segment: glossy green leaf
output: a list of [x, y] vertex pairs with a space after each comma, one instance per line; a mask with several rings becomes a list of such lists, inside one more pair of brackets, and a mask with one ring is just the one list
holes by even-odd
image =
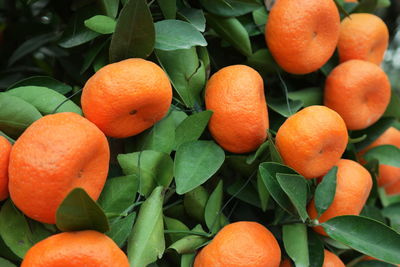
[[395, 93], [397, 92], [392, 91], [391, 95], [391, 99], [389, 104], [387, 107], [385, 112], [383, 116], [386, 117], [394, 117], [399, 120], [400, 118], [400, 97]]
[[358, 267], [396, 267], [397, 265], [392, 264], [380, 261], [381, 260], [362, 260], [358, 262], [353, 266]]
[[[189, 231], [189, 228], [182, 222], [177, 219], [164, 216], [164, 220], [165, 228], [170, 231], [175, 231], [180, 232], [178, 231], [187, 232]], [[186, 236], [188, 234], [182, 233], [167, 233], [166, 236], [170, 244], [175, 242], [180, 239]]]
[[155, 32], [152, 15], [147, 5], [147, 0], [129, 0], [124, 6], [120, 13], [114, 33], [112, 37], [109, 53], [110, 61], [114, 62], [129, 58], [147, 58], [152, 53], [155, 42]]
[[6, 134], [13, 138], [17, 137], [30, 125], [35, 121], [41, 118], [42, 116], [41, 114], [34, 106], [18, 97], [13, 96], [7, 93], [0, 93], [0, 130]]
[[82, 115], [82, 110], [73, 101], [69, 100], [64, 96], [56, 91], [50, 89], [45, 87], [35, 86], [23, 86], [21, 87], [14, 88], [6, 92], [6, 94], [18, 97], [29, 103], [35, 107], [38, 111], [44, 115], [56, 113], [67, 112], [73, 112]]
[[377, 6], [378, 0], [361, 0], [359, 4], [355, 10], [356, 13], [373, 13], [375, 10]]
[[233, 17], [240, 16], [249, 13], [254, 10], [262, 6], [260, 2], [256, 0], [200, 0], [201, 5], [208, 11], [212, 13], [220, 16]]
[[266, 8], [263, 6], [262, 6], [252, 12], [252, 16], [255, 23], [259, 28], [262, 33], [264, 33], [265, 29], [265, 26], [268, 19], [268, 14]]
[[222, 205], [223, 197], [223, 184], [222, 179], [218, 184], [217, 186], [211, 194], [206, 204], [205, 209], [205, 221], [207, 226], [211, 233], [215, 233], [221, 228], [220, 221], [220, 217], [223, 216], [221, 209]]
[[132, 213], [127, 216], [118, 220], [115, 222], [110, 226], [110, 230], [106, 233], [119, 247], [123, 247], [127, 240], [132, 230], [133, 225], [136, 217], [136, 213]]
[[175, 148], [178, 148], [182, 144], [186, 142], [195, 141], [200, 137], [207, 125], [211, 117], [213, 112], [208, 110], [202, 112], [196, 113], [188, 117], [176, 128], [175, 141]]
[[251, 164], [255, 162], [257, 160], [261, 160], [265, 158], [269, 155], [269, 139], [259, 146], [259, 147], [256, 151], [252, 153], [247, 157], [246, 162], [247, 164]]
[[262, 210], [265, 212], [267, 208], [270, 195], [260, 175], [258, 175], [257, 178], [257, 189], [259, 197]]
[[206, 204], [209, 197], [209, 193], [208, 192], [204, 187], [200, 186], [199, 186], [194, 189], [188, 192], [184, 195], [184, 204], [185, 210], [188, 214], [191, 217], [199, 222], [203, 222], [204, 220], [204, 213]]
[[397, 231], [400, 232], [400, 202], [396, 203], [395, 203], [386, 207], [382, 210], [382, 214], [390, 220], [390, 226]]
[[244, 27], [239, 21], [239, 20], [233, 17], [229, 18], [224, 18], [209, 14], [206, 14], [206, 18], [207, 22], [214, 31], [223, 39], [229, 43], [241, 53], [245, 56], [248, 56], [252, 55], [252, 50], [250, 40], [248, 33]]
[[369, 145], [380, 136], [390, 127], [392, 126], [395, 121], [395, 119], [391, 117], [384, 117], [379, 120], [374, 124], [367, 128], [363, 130], [353, 131], [351, 135], [352, 138], [355, 138], [360, 137], [367, 134], [367, 138], [362, 141], [355, 144], [357, 151], [359, 151], [365, 148]]
[[125, 175], [135, 175], [139, 177], [139, 188], [138, 190], [142, 195], [147, 196], [151, 193], [156, 186], [161, 185], [165, 187], [168, 187], [172, 180], [173, 176], [173, 161], [169, 155], [158, 151], [144, 150], [146, 151], [137, 152], [126, 154], [120, 154], [117, 158], [120, 165]]
[[400, 149], [393, 145], [382, 145], [373, 148], [367, 151], [364, 155], [364, 159], [368, 160], [377, 159], [381, 165], [382, 164], [396, 167], [400, 168]]
[[303, 105], [302, 101], [298, 100], [293, 100], [282, 98], [269, 98], [268, 101], [268, 107], [270, 108], [281, 115], [287, 118], [294, 114], [299, 110], [300, 110]]
[[179, 10], [178, 14], [185, 20], [193, 25], [198, 31], [203, 32], [205, 31], [206, 25], [206, 20], [203, 11], [204, 10], [192, 8], [185, 8], [187, 7], [180, 9]]
[[400, 234], [387, 226], [377, 221], [364, 217], [347, 215], [349, 216], [341, 216], [335, 217], [321, 224], [328, 235], [332, 238], [360, 252], [390, 263], [396, 264], [400, 264]]
[[310, 263], [310, 267], [321, 267], [323, 266], [324, 258], [324, 244], [315, 231], [313, 231], [310, 227], [308, 230], [308, 247]]
[[93, 64], [96, 58], [99, 54], [105, 47], [109, 43], [108, 39], [107, 41], [99, 43], [89, 48], [87, 52], [84, 56], [84, 59], [80, 72], [82, 74]]
[[19, 87], [28, 86], [36, 86], [45, 87], [53, 90], [63, 95], [64, 95], [72, 91], [72, 87], [53, 78], [49, 76], [33, 76], [28, 78], [27, 78], [17, 82], [10, 86], [7, 90], [8, 90]]
[[0, 258], [0, 266], [5, 267], [18, 267], [9, 261], [3, 258]]
[[245, 181], [245, 179], [235, 179], [237, 180], [226, 188], [226, 192], [230, 195], [238, 199], [255, 207], [260, 208], [260, 200], [258, 197], [257, 191], [255, 187], [249, 182], [248, 177]]
[[293, 100], [294, 101], [301, 101], [303, 107], [306, 107], [314, 105], [322, 105], [323, 103], [323, 91], [321, 88], [317, 87], [310, 87], [308, 88], [307, 88], [296, 91], [289, 92], [288, 95], [289, 99]]
[[194, 261], [196, 254], [197, 253], [192, 253], [190, 254], [183, 254], [181, 257], [181, 262], [180, 267], [191, 267], [194, 265], [192, 265]]
[[265, 76], [269, 74], [274, 74], [279, 68], [268, 49], [263, 48], [258, 50], [248, 57], [246, 64], [258, 71], [262, 76]]
[[104, 212], [98, 204], [88, 195], [84, 189], [80, 188], [75, 188], [66, 196], [58, 208], [56, 214], [56, 222], [57, 228], [63, 231], [93, 230], [101, 232], [107, 232], [109, 229], [109, 224], [106, 216]]
[[[177, 253], [182, 254], [186, 254], [195, 252], [197, 249], [208, 241], [208, 238], [198, 235], [188, 235], [178, 240], [168, 247], [168, 249], [172, 249], [176, 251]], [[192, 229], [193, 232], [197, 232], [206, 234], [202, 228], [201, 225], [198, 225]]]
[[188, 192], [207, 181], [213, 175], [218, 171], [225, 159], [225, 153], [219, 146], [212, 141], [193, 141], [191, 142], [187, 142], [179, 146], [176, 152], [174, 164], [174, 173], [176, 185], [176, 192], [179, 194], [183, 194]]
[[268, 131], [268, 140], [270, 140], [269, 145], [269, 150], [271, 158], [272, 161], [274, 162], [283, 164], [283, 160], [279, 152], [278, 151], [276, 146], [274, 142], [275, 142], [274, 137], [273, 139], [272, 135], [270, 131]]
[[176, 5], [176, 0], [157, 0], [159, 6], [163, 14], [165, 19], [175, 19], [176, 15], [177, 8]]
[[162, 208], [164, 196], [163, 187], [160, 186], [155, 188], [147, 200], [142, 205], [139, 212], [138, 217], [128, 241], [128, 247], [127, 252], [129, 261], [132, 266], [144, 267], [155, 261], [163, 255], [165, 248], [163, 216]]
[[96, 15], [84, 21], [84, 25], [91, 30], [98, 33], [103, 34], [110, 34], [114, 32], [115, 30], [116, 25], [116, 21], [110, 17], [101, 15]]
[[386, 224], [386, 220], [383, 215], [380, 208], [377, 207], [372, 205], [365, 205], [362, 210], [360, 214], [360, 216], [367, 217], [383, 223]]
[[284, 246], [286, 251], [290, 257], [295, 263], [296, 267], [308, 267], [310, 262], [309, 256], [308, 245], [307, 226], [304, 224], [289, 224], [282, 227], [282, 234]]
[[377, 3], [377, 8], [385, 8], [390, 6], [391, 5], [391, 1], [389, 0], [378, 0]]
[[286, 194], [289, 198], [295, 207], [303, 222], [305, 222], [308, 217], [306, 209], [307, 199], [307, 183], [303, 177], [295, 174], [291, 174], [277, 173], [276, 178], [281, 187]]
[[110, 17], [114, 18], [117, 16], [119, 4], [119, 0], [99, 0], [101, 6], [104, 11], [105, 14]]
[[188, 49], [195, 46], [206, 46], [207, 43], [202, 34], [190, 23], [178, 20], [163, 20], [155, 23], [156, 38], [155, 48], [161, 50], [167, 51], [171, 50], [184, 49]]
[[317, 186], [315, 193], [315, 207], [317, 211], [319, 216], [325, 212], [328, 209], [332, 202], [333, 202], [336, 190], [336, 179], [338, 168], [337, 166], [334, 166], [323, 178], [321, 183]]

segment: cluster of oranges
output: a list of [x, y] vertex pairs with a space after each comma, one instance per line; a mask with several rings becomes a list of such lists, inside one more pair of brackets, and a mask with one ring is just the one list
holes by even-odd
[[[324, 106], [310, 106], [289, 117], [282, 125], [276, 134], [276, 145], [285, 163], [307, 179], [322, 177], [334, 166], [338, 167], [336, 192], [332, 205], [317, 219], [322, 222], [339, 215], [359, 215], [372, 189], [372, 178], [368, 171], [356, 161], [341, 159], [348, 142], [348, 130], [359, 130], [370, 126], [382, 116], [389, 102], [391, 90], [388, 78], [379, 66], [388, 44], [388, 31], [384, 23], [376, 16], [369, 14], [354, 14], [341, 21], [338, 10], [333, 0], [278, 0], [270, 12], [266, 28], [266, 43], [274, 58], [281, 68], [292, 74], [306, 74], [320, 69], [331, 57], [337, 48], [341, 63], [327, 77], [324, 92]], [[60, 113], [45, 116], [32, 124], [18, 139], [13, 146], [4, 138], [0, 138], [0, 201], [10, 196], [15, 204], [25, 215], [40, 222], [54, 224], [56, 211], [62, 201], [73, 188], [82, 187], [95, 201], [99, 196], [107, 178], [110, 155], [107, 137], [124, 138], [138, 134], [152, 126], [167, 114], [172, 100], [172, 88], [167, 75], [157, 64], [141, 59], [129, 59], [105, 66], [88, 80], [83, 90], [81, 101], [84, 117], [73, 113]], [[214, 139], [226, 150], [233, 153], [247, 153], [255, 150], [266, 140], [269, 123], [263, 80], [257, 71], [245, 65], [236, 65], [222, 68], [212, 76], [206, 85], [205, 100], [206, 109], [214, 111], [209, 123], [209, 129]], [[281, 249], [273, 234], [263, 226], [254, 222], [237, 222], [225, 226], [208, 245], [199, 252], [194, 263], [195, 267], [237, 266], [274, 267], [292, 265], [286, 260], [281, 263]], [[29, 250], [22, 264], [23, 267], [40, 266], [129, 266], [126, 255], [105, 235], [91, 230], [54, 235], [38, 243]], [[388, 193], [400, 192], [400, 168], [380, 165], [379, 185], [386, 187]], [[360, 158], [369, 148], [388, 143], [400, 147], [400, 132], [394, 128], [390, 128], [365, 150], [360, 152]], [[335, 255], [325, 250], [324, 266], [344, 267], [343, 262]], [[318, 218], [313, 200], [307, 208], [311, 218]], [[316, 227], [317, 232], [326, 235], [322, 228]]]

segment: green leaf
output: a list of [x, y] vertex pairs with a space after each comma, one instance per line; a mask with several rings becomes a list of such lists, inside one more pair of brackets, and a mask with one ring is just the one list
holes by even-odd
[[363, 157], [368, 161], [373, 159], [377, 159], [379, 162], [379, 164], [387, 165], [396, 167], [400, 168], [400, 149], [395, 146], [391, 145], [382, 145], [373, 148], [369, 150], [365, 153]]
[[[189, 231], [189, 228], [183, 223], [177, 219], [164, 216], [164, 220], [165, 226], [166, 229], [172, 231], [180, 231], [185, 232]], [[169, 233], [165, 235], [170, 238], [168, 240], [170, 244], [186, 236], [188, 234], [182, 233]]]
[[100, 15], [96, 15], [84, 21], [84, 25], [91, 30], [98, 33], [103, 34], [110, 34], [114, 32], [115, 30], [116, 25], [116, 21], [112, 18], [107, 16]]
[[[199, 61], [195, 46], [189, 49], [182, 49], [170, 51], [155, 50], [156, 55], [162, 67], [167, 73], [174, 88], [185, 105], [192, 108], [197, 102], [197, 105], [201, 105], [200, 100], [200, 94], [206, 82], [206, 75], [204, 67]], [[201, 82], [192, 82], [199, 77], [201, 78]]]
[[262, 76], [265, 76], [269, 74], [275, 74], [279, 67], [275, 61], [274, 60], [271, 54], [268, 49], [259, 49], [253, 54], [248, 57], [246, 64], [258, 71]]
[[209, 193], [208, 192], [204, 187], [200, 186], [199, 186], [194, 189], [188, 192], [184, 195], [184, 205], [186, 213], [194, 219], [195, 219], [200, 222], [204, 222], [204, 213], [206, 204], [209, 197]]
[[101, 6], [104, 11], [105, 14], [110, 17], [114, 18], [117, 16], [119, 4], [119, 0], [99, 0]]
[[57, 80], [49, 76], [33, 76], [19, 81], [10, 86], [7, 90], [8, 90], [19, 87], [28, 86], [36, 86], [45, 87], [53, 90], [63, 95], [64, 95], [72, 91], [72, 87]]
[[17, 137], [30, 125], [35, 121], [41, 118], [42, 116], [38, 110], [34, 106], [23, 100], [19, 98], [6, 93], [0, 93], [0, 130], [6, 134], [13, 138]]
[[270, 140], [269, 145], [269, 150], [271, 158], [272, 161], [275, 162], [283, 164], [283, 160], [277, 149], [277, 148], [274, 142], [275, 142], [274, 137], [273, 139], [272, 135], [270, 131], [268, 131], [268, 140]]
[[256, 0], [200, 0], [201, 5], [208, 11], [216, 15], [228, 17], [234, 17], [243, 15], [249, 13], [254, 10], [262, 6], [260, 2]]
[[377, 260], [362, 260], [358, 262], [353, 266], [358, 267], [395, 267], [398, 265], [392, 265], [394, 264], [387, 263]]
[[1, 237], [4, 241], [8, 248], [16, 255], [21, 258], [24, 258], [24, 256], [29, 249], [31, 247], [36, 243], [42, 240], [51, 234], [45, 230], [42, 224], [31, 220], [27, 220], [23, 214], [14, 206], [11, 200], [7, 200], [2, 206], [0, 213], [0, 233]]
[[295, 207], [303, 222], [305, 222], [308, 217], [306, 209], [307, 199], [307, 183], [303, 177], [295, 174], [291, 174], [277, 173], [276, 178], [278, 182], [283, 190], [287, 195]]
[[188, 192], [207, 181], [213, 175], [218, 171], [225, 159], [225, 153], [219, 146], [212, 141], [195, 141], [191, 142], [187, 142], [179, 146], [176, 152], [174, 166], [174, 173], [176, 184], [176, 192], [179, 194], [183, 194]]
[[383, 215], [389, 219], [391, 227], [397, 231], [400, 232], [400, 203], [395, 203], [385, 207], [382, 211]]
[[207, 22], [214, 31], [223, 39], [229, 43], [241, 53], [245, 56], [252, 56], [252, 50], [250, 40], [248, 33], [244, 27], [239, 21], [239, 20], [233, 17], [229, 18], [224, 18], [209, 14], [206, 15]]
[[238, 199], [255, 207], [260, 208], [260, 201], [257, 194], [256, 188], [249, 182], [248, 177], [247, 180], [243, 179], [235, 179], [237, 180], [226, 188], [226, 192], [230, 195]]
[[360, 214], [360, 216], [367, 217], [383, 223], [386, 224], [386, 221], [381, 211], [381, 209], [375, 206], [369, 205], [365, 205], [362, 210]]
[[[208, 238], [198, 235], [188, 235], [178, 240], [170, 246], [169, 245], [168, 249], [172, 249], [179, 253], [180, 254], [186, 254], [195, 252], [197, 249], [207, 242], [208, 242]], [[201, 225], [198, 225], [192, 229], [193, 232], [197, 232], [206, 234], [202, 228]]]
[[380, 136], [390, 127], [392, 126], [395, 121], [395, 119], [391, 117], [384, 117], [379, 120], [374, 124], [367, 128], [363, 130], [355, 131], [352, 132], [351, 137], [354, 138], [360, 137], [367, 134], [367, 138], [362, 141], [355, 144], [357, 151], [359, 151], [365, 148], [369, 145]]
[[308, 267], [309, 265], [308, 239], [307, 234], [307, 226], [304, 224], [287, 224], [289, 225], [284, 225], [282, 229], [282, 233], [284, 245], [286, 251], [290, 257], [295, 263], [297, 267]]
[[186, 21], [192, 24], [198, 31], [203, 32], [205, 31], [206, 27], [206, 20], [202, 9], [188, 8], [184, 7], [186, 8], [179, 9], [178, 14]]
[[247, 157], [246, 162], [248, 164], [252, 164], [257, 160], [261, 160], [265, 158], [265, 157], [269, 155], [269, 139], [259, 146], [259, 147], [256, 151], [252, 153]]
[[265, 212], [267, 208], [270, 195], [260, 175], [258, 175], [257, 178], [257, 185], [258, 193], [261, 205], [261, 209]]
[[261, 179], [268, 190], [273, 199], [285, 210], [293, 214], [293, 206], [290, 199], [283, 190], [279, 184], [276, 177], [277, 173], [297, 174], [295, 171], [284, 165], [272, 162], [260, 163], [258, 173]]
[[110, 229], [108, 221], [106, 216], [104, 212], [98, 204], [88, 195], [84, 189], [80, 188], [75, 188], [66, 196], [58, 208], [56, 214], [56, 224], [59, 229], [63, 231], [93, 230], [101, 232], [106, 232]]
[[49, 33], [45, 34], [39, 35], [30, 39], [29, 39], [23, 43], [17, 48], [15, 49], [13, 53], [9, 58], [8, 62], [8, 66], [12, 65], [22, 58], [30, 54], [41, 47], [50, 42], [55, 40], [55, 39], [59, 37], [53, 33]]
[[378, 0], [377, 4], [377, 8], [386, 8], [390, 6], [391, 4], [390, 0]]
[[361, 0], [359, 4], [355, 10], [355, 13], [374, 13], [374, 12], [377, 7], [378, 0]]
[[387, 226], [377, 221], [365, 217], [348, 215], [349, 216], [341, 216], [335, 217], [321, 224], [328, 235], [332, 238], [360, 252], [371, 256], [386, 262], [396, 264], [400, 264], [400, 234]]
[[139, 212], [138, 217], [128, 241], [128, 245], [127, 252], [129, 261], [131, 266], [144, 267], [162, 257], [165, 249], [163, 218], [162, 208], [164, 196], [163, 187], [160, 186], [155, 188], [147, 200], [142, 205]]
[[293, 100], [294, 101], [301, 101], [303, 107], [306, 107], [314, 105], [322, 105], [323, 103], [323, 91], [321, 88], [317, 87], [310, 87], [301, 90], [289, 92], [288, 95], [289, 99]]
[[207, 226], [211, 233], [216, 233], [222, 226], [220, 223], [220, 217], [223, 216], [221, 209], [222, 205], [223, 197], [223, 184], [222, 180], [221, 180], [210, 196], [205, 207], [205, 221]]
[[21, 86], [23, 87], [14, 88], [4, 93], [17, 97], [31, 104], [40, 112], [44, 115], [56, 113], [67, 112], [73, 112], [82, 115], [82, 110], [73, 101], [69, 100], [64, 96], [56, 91], [50, 89], [45, 87], [35, 86]]
[[130, 214], [124, 218], [118, 220], [111, 225], [110, 230], [106, 233], [118, 246], [122, 248], [127, 240], [130, 234], [136, 217], [136, 213], [132, 213]]
[[262, 6], [252, 12], [252, 16], [255, 23], [259, 28], [262, 33], [264, 33], [265, 29], [265, 25], [268, 19], [268, 14], [266, 8], [263, 6]]
[[189, 254], [183, 254], [181, 257], [181, 263], [180, 267], [192, 267], [193, 265], [194, 260], [196, 256], [196, 253], [193, 253]]
[[207, 43], [202, 34], [190, 23], [178, 20], [163, 20], [155, 23], [156, 38], [155, 48], [161, 50], [167, 51], [181, 49], [188, 49], [195, 46], [206, 46]]
[[336, 190], [336, 180], [338, 168], [337, 166], [334, 166], [323, 178], [321, 183], [317, 186], [315, 193], [315, 207], [317, 211], [319, 216], [325, 212], [333, 202]]
[[310, 267], [321, 267], [323, 266], [324, 258], [324, 244], [313, 230], [309, 228], [308, 231], [308, 243], [309, 259], [313, 259], [311, 260], [310, 261]]
[[137, 190], [138, 190], [139, 182], [138, 176], [134, 175], [128, 175], [126, 176], [118, 177], [107, 179], [106, 183], [98, 201], [99, 204], [104, 210], [107, 213], [123, 214], [134, 203]]
[[84, 60], [81, 67], [80, 74], [83, 74], [94, 62], [96, 58], [103, 49], [104, 51], [105, 46], [110, 43], [109, 42], [108, 40], [103, 42], [102, 42], [90, 47], [87, 52], [84, 56]]
[[177, 148], [182, 144], [186, 142], [194, 141], [198, 140], [206, 127], [213, 112], [208, 110], [202, 112], [196, 113], [186, 118], [176, 129], [175, 139], [175, 143], [174, 147]]
[[3, 258], [0, 258], [0, 266], [5, 267], [18, 267], [9, 261]]
[[385, 112], [383, 116], [386, 117], [394, 117], [398, 120], [400, 120], [400, 99], [398, 95], [397, 95], [395, 91], [392, 91], [391, 95], [391, 99], [389, 104], [387, 107]]
[[303, 105], [302, 101], [298, 100], [294, 100], [282, 98], [268, 98], [268, 107], [270, 108], [281, 115], [287, 118], [296, 113]]
[[112, 37], [109, 53], [111, 62], [114, 62], [129, 58], [147, 58], [152, 53], [155, 42], [155, 32], [152, 15], [147, 5], [147, 0], [129, 0], [124, 6], [120, 13], [114, 33]]
[[145, 196], [148, 196], [152, 192], [155, 187], [160, 185], [165, 187], [168, 187], [173, 178], [173, 161], [169, 155], [161, 152], [148, 150], [126, 154], [121, 154], [117, 156], [118, 161], [125, 175], [135, 175], [139, 177], [139, 193]]
[[176, 0], [157, 0], [159, 6], [163, 14], [165, 19], [175, 19], [176, 15], [177, 8], [176, 5]]

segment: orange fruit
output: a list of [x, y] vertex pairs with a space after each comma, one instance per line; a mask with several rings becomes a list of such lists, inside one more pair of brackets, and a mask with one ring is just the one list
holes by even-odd
[[345, 265], [339, 257], [333, 253], [325, 249], [324, 252], [324, 261], [322, 267], [345, 267]]
[[9, 194], [8, 189], [8, 179], [9, 181], [8, 174], [9, 158], [11, 150], [11, 145], [9, 141], [4, 137], [0, 135], [0, 201], [1, 201], [7, 198]]
[[338, 50], [340, 62], [344, 62], [353, 59], [366, 60], [378, 65], [382, 62], [385, 52], [388, 46], [389, 34], [386, 24], [378, 17], [372, 14], [364, 13], [354, 13], [342, 20], [340, 27], [340, 34], [338, 44]]
[[350, 60], [337, 66], [329, 75], [326, 80], [324, 96], [324, 104], [328, 107], [339, 113], [346, 123], [348, 130], [357, 130], [366, 128], [376, 122], [384, 113], [389, 103], [391, 94], [391, 88], [389, 80], [387, 76], [383, 70], [374, 64], [366, 61], [358, 60]]
[[224, 227], [214, 238], [209, 244], [202, 249], [196, 257], [194, 263], [194, 267], [218, 267], [222, 266], [227, 267], [279, 267], [281, 258], [281, 251], [277, 241], [270, 231], [260, 224], [255, 222], [240, 221], [240, 222], [232, 223]]
[[206, 109], [214, 111], [209, 123], [209, 130], [214, 138], [224, 149], [234, 153], [245, 153], [250, 152], [256, 149], [264, 142], [267, 137], [267, 130], [269, 126], [267, 107], [264, 92], [263, 79], [256, 70], [244, 65], [234, 65], [223, 68], [214, 74], [207, 83], [205, 94], [205, 99]]
[[[349, 215], [359, 215], [370, 193], [372, 186], [372, 179], [370, 173], [360, 164], [354, 161], [345, 159], [341, 159], [336, 165], [338, 167], [336, 191], [333, 201], [328, 209], [322, 214], [318, 220], [322, 223], [336, 216]], [[308, 207], [308, 213], [312, 219], [316, 219], [317, 217], [314, 200], [312, 200]], [[326, 234], [322, 227], [319, 226], [314, 228], [319, 233], [325, 235]]]
[[276, 142], [277, 148], [286, 164], [308, 179], [319, 177], [329, 171], [337, 162], [341, 157], [346, 147], [348, 139], [348, 133], [343, 119], [334, 111], [324, 106], [310, 106], [298, 112], [290, 117], [282, 124], [277, 133], [276, 138]]
[[149, 128], [166, 115], [171, 104], [172, 98], [172, 88], [168, 78], [164, 71], [155, 63], [138, 58], [133, 58], [107, 65], [102, 68], [88, 80], [83, 89], [81, 100], [82, 107], [85, 117], [95, 124], [108, 136], [119, 138], [123, 138], [135, 135]]
[[269, 14], [268, 20], [266, 24], [265, 36], [267, 45], [275, 60], [285, 71], [295, 74], [306, 74], [317, 70], [325, 64], [333, 54], [338, 41], [340, 29], [340, 16], [337, 8], [333, 0], [279, 0], [274, 5]]
[[17, 207], [30, 218], [46, 223], [54, 224], [56, 211], [59, 205], [70, 191], [78, 187], [83, 188], [95, 201], [99, 196], [106, 180], [109, 164], [109, 147], [106, 137], [96, 126], [86, 119], [74, 113], [60, 113], [52, 115], [47, 115], [34, 122], [16, 141], [10, 154], [9, 175], [9, 185], [10, 197]]
[[84, 231], [60, 233], [49, 237], [37, 243], [29, 249], [22, 263], [21, 267], [95, 267], [129, 267], [129, 263], [127, 257], [121, 249], [107, 236], [98, 232], [90, 230]]
[[[393, 145], [400, 149], [400, 131], [393, 127], [389, 127], [385, 132], [366, 148], [360, 151], [359, 155], [362, 156], [366, 152], [372, 148], [382, 145]], [[388, 186], [400, 180], [400, 168], [392, 166], [380, 164], [379, 167], [379, 175], [378, 182], [379, 186]]]
[[398, 180], [393, 183], [385, 187], [386, 194], [389, 195], [396, 195], [400, 194], [400, 179], [396, 179]]

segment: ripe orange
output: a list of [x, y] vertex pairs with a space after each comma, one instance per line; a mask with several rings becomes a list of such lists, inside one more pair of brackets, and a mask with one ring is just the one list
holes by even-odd
[[8, 189], [8, 179], [9, 181], [8, 174], [9, 158], [11, 150], [11, 145], [9, 141], [4, 137], [0, 135], [0, 201], [1, 201], [7, 198], [9, 194]]
[[349, 130], [356, 130], [363, 129], [373, 124], [383, 115], [390, 100], [391, 90], [389, 79], [383, 70], [374, 64], [366, 61], [358, 60], [351, 60], [337, 66], [329, 75], [326, 80], [324, 96], [324, 104], [328, 107], [339, 113], [344, 120]]
[[347, 61], [353, 59], [357, 59], [369, 61], [378, 65], [382, 62], [384, 54], [388, 46], [389, 36], [388, 28], [380, 18], [372, 14], [362, 13], [355, 13], [346, 18], [341, 22], [340, 31], [340, 35], [338, 43], [338, 49], [339, 57], [341, 62]]
[[389, 195], [396, 195], [400, 194], [400, 179], [397, 179], [397, 181], [385, 187], [386, 194]]
[[[342, 159], [335, 165], [338, 166], [336, 191], [333, 202], [332, 202], [330, 207], [324, 212], [318, 220], [321, 223], [326, 221], [334, 217], [344, 215], [358, 215], [361, 211], [370, 193], [372, 186], [372, 179], [370, 173], [360, 164], [354, 161], [345, 159]], [[308, 213], [312, 219], [317, 219], [317, 212], [315, 208], [314, 200], [312, 200], [308, 207]], [[322, 227], [319, 226], [314, 229], [321, 234], [326, 235], [326, 234]]]
[[235, 65], [233, 66], [225, 67], [214, 74], [207, 83], [205, 97], [206, 109], [214, 111], [209, 123], [210, 131], [215, 140], [225, 149], [234, 153], [245, 153], [250, 152], [256, 149], [266, 140], [269, 124], [267, 108], [264, 92], [263, 80], [257, 71], [247, 66], [241, 65]]
[[333, 0], [279, 0], [274, 5], [270, 12], [266, 26], [266, 42], [274, 58], [277, 62], [285, 71], [295, 74], [306, 74], [317, 70], [323, 66], [333, 54], [338, 41], [340, 29], [340, 18], [338, 10]]
[[267, 266], [272, 267], [278, 267], [281, 259], [281, 251], [277, 241], [270, 231], [260, 224], [255, 222], [249, 222], [243, 221], [230, 224], [224, 227], [207, 246], [202, 249], [195, 259], [194, 267], [263, 267]]
[[343, 119], [334, 111], [324, 106], [310, 106], [298, 112], [290, 117], [282, 124], [277, 133], [276, 138], [276, 145], [285, 163], [292, 168], [308, 179], [319, 177], [329, 171], [337, 162], [341, 157], [346, 147], [348, 139], [348, 133]]
[[21, 267], [95, 267], [129, 267], [129, 263], [127, 257], [121, 249], [107, 236], [98, 232], [90, 230], [84, 231], [60, 233], [49, 237], [39, 242], [29, 249], [22, 263]]
[[137, 134], [149, 128], [166, 115], [170, 106], [172, 99], [172, 88], [167, 75], [159, 66], [152, 62], [137, 58], [132, 58], [108, 65], [102, 68], [88, 80], [84, 87], [81, 99], [82, 107], [85, 117], [95, 124], [108, 136], [119, 138], [129, 137]]
[[83, 188], [95, 200], [99, 197], [107, 176], [109, 164], [109, 147], [106, 137], [93, 123], [74, 113], [59, 113], [52, 115], [47, 115], [36, 121], [21, 135], [15, 143], [10, 155], [9, 174], [9, 187], [11, 199], [22, 212], [33, 219], [46, 223], [54, 224], [56, 211], [60, 203], [71, 190], [77, 187]]
[[[393, 127], [389, 127], [384, 133], [365, 149], [361, 151], [359, 155], [361, 156], [370, 149], [382, 145], [393, 145], [400, 149], [400, 131]], [[378, 182], [379, 186], [389, 186], [394, 183], [400, 180], [400, 168], [392, 166], [380, 164], [379, 167], [379, 175]]]
[[345, 265], [338, 256], [331, 252], [325, 249], [324, 252], [324, 261], [322, 267], [345, 267]]

